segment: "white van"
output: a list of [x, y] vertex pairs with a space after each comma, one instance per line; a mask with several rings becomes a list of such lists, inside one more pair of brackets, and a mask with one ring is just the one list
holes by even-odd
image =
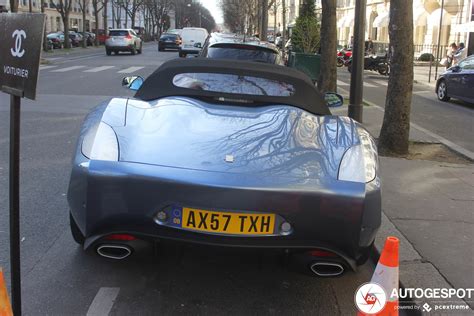
[[208, 36], [208, 33], [206, 29], [202, 28], [187, 27], [182, 29], [181, 38], [182, 42], [179, 49], [179, 57], [186, 57], [187, 54], [198, 54], [201, 50]]

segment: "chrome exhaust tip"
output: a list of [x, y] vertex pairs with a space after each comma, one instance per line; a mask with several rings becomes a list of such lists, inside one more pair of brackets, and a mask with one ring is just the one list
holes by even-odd
[[131, 255], [132, 251], [132, 249], [128, 246], [124, 245], [110, 244], [105, 244], [98, 246], [96, 250], [99, 255], [103, 257], [117, 260], [121, 260], [126, 258]]
[[341, 275], [344, 271], [344, 267], [340, 264], [339, 263], [325, 262], [315, 262], [310, 265], [310, 267], [311, 271], [316, 275], [320, 277], [332, 277]]

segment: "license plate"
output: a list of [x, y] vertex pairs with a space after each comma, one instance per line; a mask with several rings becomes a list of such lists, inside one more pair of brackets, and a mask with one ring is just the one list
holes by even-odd
[[235, 235], [270, 235], [274, 233], [275, 223], [275, 214], [261, 213], [239, 213], [229, 212], [211, 211], [193, 208], [183, 207], [181, 212], [173, 212], [174, 216], [173, 221], [176, 224], [180, 223], [181, 228], [189, 230], [212, 233], [217, 233]]

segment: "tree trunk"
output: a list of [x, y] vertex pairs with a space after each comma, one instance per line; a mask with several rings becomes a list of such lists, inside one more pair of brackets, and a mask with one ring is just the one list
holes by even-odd
[[87, 47], [87, 36], [85, 32], [86, 30], [86, 8], [87, 0], [82, 0], [82, 20], [83, 18], [82, 25], [83, 23], [82, 30], [83, 34], [82, 47], [85, 48]]
[[286, 36], [286, 4], [285, 0], [282, 0], [282, 34], [281, 32], [282, 48], [283, 53], [285, 56], [285, 52]]
[[18, 11], [19, 0], [10, 0], [10, 11], [13, 13], [19, 12]]
[[108, 0], [103, 0], [103, 9], [102, 7], [103, 13], [103, 23], [104, 31], [107, 32], [108, 28]]
[[98, 0], [92, 0], [93, 2], [94, 15], [95, 23], [95, 46], [99, 46], [99, 31], [98, 27], [99, 23], [98, 24], [99, 20], [98, 4]]
[[268, 0], [262, 0], [262, 15], [261, 30], [262, 30], [260, 38], [261, 40], [265, 41], [267, 40], [268, 22]]
[[320, 32], [321, 36], [320, 40], [321, 54], [320, 74], [318, 80], [318, 89], [323, 93], [336, 91], [337, 72], [336, 59], [336, 51], [337, 47], [336, 40], [336, 3], [332, 0], [322, 0], [322, 11], [321, 30]]
[[67, 48], [71, 48], [71, 44], [69, 36], [69, 13], [67, 10], [67, 8], [64, 8], [65, 11], [63, 17], [64, 35], [64, 47]]
[[[49, 50], [47, 37], [46, 26], [46, 24], [43, 31], [43, 49], [44, 51], [48, 51]], [[41, 13], [43, 13], [44, 15], [45, 10], [44, 3], [45, 5], [45, 0], [41, 0], [40, 4], [41, 6]], [[49, 18], [48, 21], [49, 23]]]
[[413, 78], [413, 0], [401, 0], [395, 5], [391, 4], [390, 9], [389, 36], [390, 38], [389, 50], [390, 62], [391, 67], [388, 84], [383, 123], [379, 138], [379, 150], [382, 155], [404, 155], [408, 153], [410, 120], [410, 112], [412, 96]]

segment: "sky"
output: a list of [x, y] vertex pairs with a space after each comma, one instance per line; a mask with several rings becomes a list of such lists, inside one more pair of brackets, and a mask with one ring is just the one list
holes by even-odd
[[222, 11], [220, 9], [219, 4], [219, 0], [200, 0], [200, 1], [210, 12], [214, 18], [217, 24], [223, 23]]

